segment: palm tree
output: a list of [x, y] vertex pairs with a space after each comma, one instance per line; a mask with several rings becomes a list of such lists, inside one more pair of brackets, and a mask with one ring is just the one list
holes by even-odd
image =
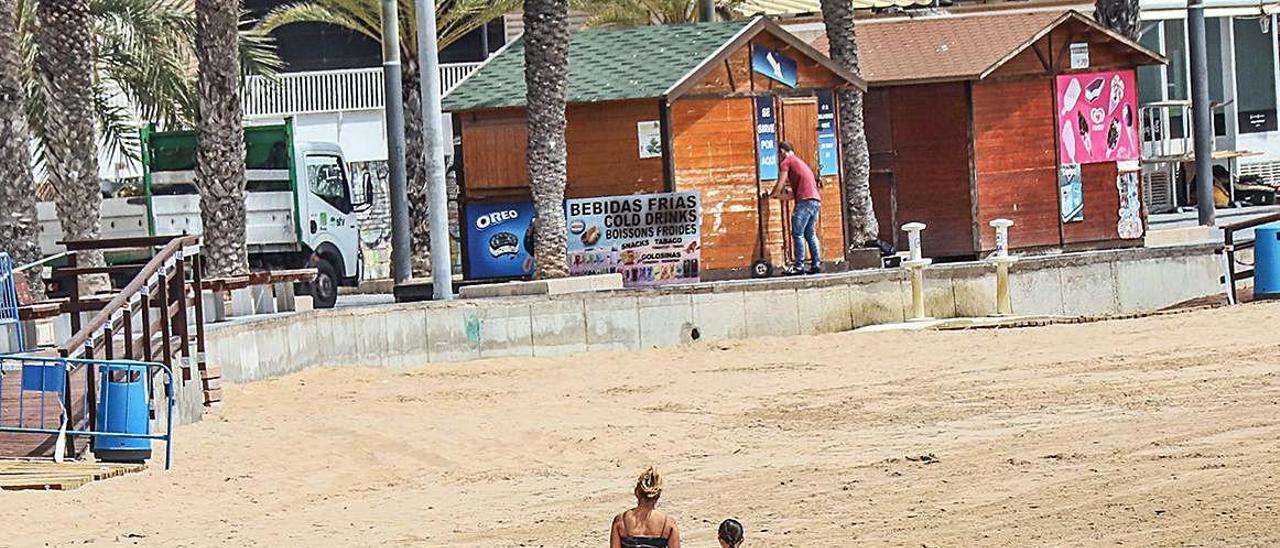
[[245, 194], [247, 183], [245, 168], [245, 151], [240, 84], [241, 73], [238, 50], [239, 2], [226, 0], [196, 0], [196, 53], [199, 69], [199, 113], [197, 119], [197, 157], [195, 182], [200, 191], [204, 247], [208, 273], [213, 276], [232, 276], [248, 273], [248, 258], [245, 228]]
[[534, 255], [537, 259], [536, 277], [543, 278], [567, 277], [568, 271], [565, 219], [563, 203], [566, 184], [566, 100], [569, 57], [568, 0], [526, 0], [523, 13], [527, 125], [527, 169], [535, 208], [534, 235]]
[[[163, 127], [189, 127], [194, 124], [196, 108], [195, 14], [191, 0], [89, 0], [89, 11], [93, 23], [96, 51], [93, 61], [93, 118], [99, 131], [99, 146], [113, 159], [137, 161], [140, 157], [139, 128], [152, 122]], [[18, 46], [27, 65], [21, 73], [38, 175], [45, 172], [46, 149], [46, 98], [52, 94], [51, 83], [33, 65], [41, 56], [40, 43], [37, 39], [37, 0], [16, 0]], [[240, 33], [240, 55], [246, 73], [271, 75], [279, 68], [280, 62], [269, 38], [250, 29]], [[41, 198], [54, 199], [57, 188], [47, 179], [37, 192]]]
[[[402, 70], [402, 103], [405, 113], [406, 155], [412, 239], [412, 260], [414, 273], [425, 274], [430, 270], [429, 220], [425, 150], [422, 132], [423, 121], [420, 95], [421, 81], [417, 59], [417, 46], [414, 4], [413, 0], [399, 0]], [[257, 27], [258, 32], [267, 33], [286, 25], [298, 23], [328, 23], [344, 28], [381, 43], [381, 0], [302, 0], [297, 3], [279, 8], [268, 14]], [[519, 7], [522, 0], [449, 0], [436, 2], [438, 43], [442, 49], [490, 21]]]
[[1140, 12], [1138, 0], [1096, 0], [1094, 18], [1104, 26], [1134, 40], [1139, 38], [1140, 25], [1139, 16]]
[[[857, 246], [876, 239], [879, 231], [870, 190], [870, 160], [864, 124], [863, 93], [854, 87], [838, 91], [839, 124], [844, 193], [847, 201], [848, 241]], [[846, 0], [821, 0], [821, 6], [832, 61], [860, 76], [853, 4]]]
[[[584, 25], [588, 27], [624, 26], [638, 26], [642, 25], [687, 23], [699, 21], [699, 0], [571, 0], [570, 4], [573, 9], [585, 12], [591, 15]], [[735, 9], [744, 4], [745, 0], [717, 0], [716, 10], [722, 19], [733, 19], [737, 14]]]
[[[6, 252], [19, 263], [30, 263], [40, 258], [39, 241], [39, 224], [37, 218], [34, 178], [32, 174], [22, 74], [25, 70], [16, 44], [16, 0], [0, 0], [0, 251]], [[42, 298], [44, 288], [37, 270], [28, 276], [28, 286], [37, 298]]]
[[[36, 60], [39, 73], [46, 84], [43, 88], [46, 114], [43, 120], [48, 175], [55, 192], [55, 202], [65, 238], [69, 240], [98, 239], [102, 196], [98, 170], [98, 151], [95, 135], [93, 66], [95, 55], [93, 25], [88, 0], [38, 0], [36, 38], [39, 48]], [[100, 252], [78, 254], [77, 261], [80, 266], [103, 266], [103, 258]], [[91, 276], [83, 288], [87, 293], [106, 289], [108, 282], [105, 276]]]

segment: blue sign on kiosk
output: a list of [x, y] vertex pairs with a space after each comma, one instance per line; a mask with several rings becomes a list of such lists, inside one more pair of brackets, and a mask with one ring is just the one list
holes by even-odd
[[768, 96], [755, 97], [755, 109], [758, 157], [758, 172], [760, 181], [769, 181], [776, 180], [779, 175], [777, 140], [777, 127], [773, 96]]
[[752, 67], [755, 72], [794, 88], [797, 84], [797, 65], [794, 60], [772, 49], [753, 43], [751, 47], [752, 61]]
[[468, 274], [471, 279], [494, 279], [517, 278], [531, 275], [534, 263], [529, 239], [534, 215], [533, 202], [507, 202], [503, 203], [468, 203], [466, 207], [467, 253]]
[[834, 176], [839, 175], [837, 140], [835, 124], [834, 96], [832, 91], [828, 90], [817, 91], [818, 123], [818, 159], [820, 176]]

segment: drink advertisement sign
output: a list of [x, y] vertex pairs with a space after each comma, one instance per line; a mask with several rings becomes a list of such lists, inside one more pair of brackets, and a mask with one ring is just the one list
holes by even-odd
[[679, 283], [698, 282], [700, 275], [701, 230], [700, 195], [697, 191], [687, 192], [574, 199], [566, 201], [570, 275], [621, 273], [626, 287], [640, 287]]
[[532, 202], [511, 202], [507, 203], [467, 203], [465, 210], [467, 237], [467, 249], [468, 273], [470, 279], [493, 279], [526, 277], [531, 274], [533, 267], [532, 244], [529, 240], [534, 210]]

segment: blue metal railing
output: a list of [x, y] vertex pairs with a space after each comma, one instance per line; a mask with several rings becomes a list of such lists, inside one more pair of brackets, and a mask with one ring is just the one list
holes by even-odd
[[17, 279], [14, 274], [13, 263], [10, 257], [7, 253], [0, 252], [0, 333], [12, 329], [16, 337], [17, 351], [25, 350], [26, 340], [24, 336], [22, 322], [19, 316], [19, 309], [20, 305], [17, 295]]
[[[175, 384], [171, 368], [163, 364], [123, 360], [95, 360], [17, 355], [0, 355], [0, 432], [62, 436], [88, 436], [96, 440], [111, 438], [161, 440], [165, 445], [165, 468], [170, 468]], [[128, 413], [146, 412], [144, 432], [113, 430], [109, 425], [138, 424]], [[162, 432], [154, 433], [156, 402], [162, 399], [165, 415]], [[146, 383], [136, 391], [112, 391], [107, 384], [123, 382]], [[16, 387], [11, 380], [6, 386], [6, 378], [16, 374], [20, 382]], [[113, 393], [123, 393], [126, 401], [110, 400]], [[163, 398], [157, 396], [157, 380], [163, 389]], [[77, 408], [82, 410], [81, 417], [74, 417]], [[98, 394], [98, 401], [91, 400], [94, 394]], [[87, 420], [92, 410], [94, 420]]]

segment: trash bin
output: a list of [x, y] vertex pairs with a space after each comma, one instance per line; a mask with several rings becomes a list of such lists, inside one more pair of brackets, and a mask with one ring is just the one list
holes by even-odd
[[1255, 253], [1254, 298], [1258, 300], [1280, 298], [1280, 224], [1271, 224], [1255, 228]]
[[119, 463], [143, 463], [152, 456], [151, 438], [114, 436], [110, 434], [136, 434], [147, 435], [151, 433], [149, 400], [148, 368], [140, 365], [100, 364], [99, 368], [100, 374], [100, 391], [96, 419], [96, 430], [103, 433], [95, 436], [93, 452], [99, 461]]

